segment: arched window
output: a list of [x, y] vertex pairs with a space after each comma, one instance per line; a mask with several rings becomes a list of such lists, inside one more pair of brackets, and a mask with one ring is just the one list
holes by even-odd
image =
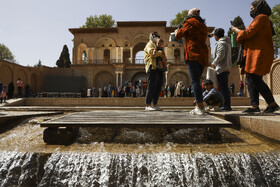
[[135, 64], [145, 64], [144, 59], [144, 51], [140, 51], [138, 52], [137, 53], [135, 59]]
[[82, 52], [82, 61], [83, 63], [87, 63], [87, 54], [85, 50]]
[[104, 64], [109, 64], [110, 62], [110, 50], [109, 49], [105, 49], [104, 51], [104, 55], [103, 60], [104, 58]]

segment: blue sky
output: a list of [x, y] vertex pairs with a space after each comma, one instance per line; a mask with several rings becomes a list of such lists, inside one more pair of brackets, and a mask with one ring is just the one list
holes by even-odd
[[[11, 50], [19, 64], [32, 66], [38, 63], [39, 58], [44, 66], [54, 67], [56, 62], [59, 57], [64, 44], [68, 46], [70, 54], [70, 58], [72, 61], [73, 35], [67, 30], [70, 28], [78, 28], [84, 24], [88, 16], [106, 14], [112, 15], [115, 21], [167, 21], [169, 25], [170, 20], [174, 19], [177, 13], [187, 9], [190, 9], [195, 7], [201, 9], [201, 17], [205, 18], [207, 26], [211, 26], [223, 28], [227, 31], [230, 26], [230, 20], [232, 20], [237, 16], [241, 16], [247, 27], [252, 20], [249, 14], [251, 0], [178, 0], [174, 1], [166, 0], [155, 1], [147, 0], [54, 0], [0, 0], [0, 43], [4, 44]], [[280, 0], [267, 0], [268, 4], [272, 7], [280, 3]], [[214, 39], [210, 39], [212, 48], [215, 43]]]

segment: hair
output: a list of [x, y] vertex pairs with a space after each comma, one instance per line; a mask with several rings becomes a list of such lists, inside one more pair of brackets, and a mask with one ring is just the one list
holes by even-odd
[[152, 42], [155, 38], [160, 38], [160, 35], [156, 32], [151, 32], [149, 38]]
[[213, 85], [213, 81], [209, 79], [208, 79], [203, 83], [206, 85]]
[[215, 29], [214, 34], [215, 35], [219, 38], [224, 37], [224, 33], [225, 33], [224, 29], [220, 28], [216, 28], [218, 29]]
[[256, 0], [252, 2], [251, 5], [256, 8], [256, 7], [259, 3], [260, 0]]

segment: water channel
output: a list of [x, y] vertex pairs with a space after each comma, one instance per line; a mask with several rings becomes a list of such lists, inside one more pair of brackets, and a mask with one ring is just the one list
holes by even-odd
[[55, 145], [46, 145], [42, 139], [43, 129], [36, 123], [45, 119], [38, 117], [31, 121], [23, 123], [12, 129], [0, 135], [0, 186], [47, 186], [125, 186], [221, 186], [280, 186], [280, 147], [278, 143], [263, 139], [246, 131], [225, 128], [221, 130], [222, 140], [218, 142], [210, 142], [203, 137], [201, 129], [193, 129], [173, 130], [169, 132], [164, 129], [122, 129], [114, 141], [109, 140], [112, 133], [112, 129], [86, 128], [80, 129], [78, 141], [69, 146]]

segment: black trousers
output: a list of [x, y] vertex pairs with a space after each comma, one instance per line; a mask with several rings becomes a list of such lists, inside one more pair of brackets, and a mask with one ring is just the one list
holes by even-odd
[[146, 104], [150, 105], [151, 104], [157, 105], [158, 100], [161, 90], [161, 89], [163, 82], [163, 71], [159, 70], [160, 69], [156, 69], [154, 70], [150, 69], [148, 73], [147, 91], [146, 92]]
[[259, 105], [259, 95], [260, 93], [265, 100], [267, 104], [270, 104], [274, 102], [275, 101], [273, 95], [271, 91], [265, 82], [263, 81], [262, 76], [254, 74], [246, 74], [246, 83], [248, 87], [248, 93], [249, 91], [251, 105]]

